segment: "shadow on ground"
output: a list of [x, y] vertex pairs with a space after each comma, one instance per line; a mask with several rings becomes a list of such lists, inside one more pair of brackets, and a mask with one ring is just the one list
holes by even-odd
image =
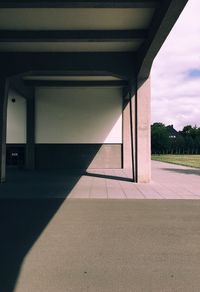
[[196, 175], [200, 176], [200, 169], [191, 169], [187, 168], [189, 169], [174, 168], [162, 168], [162, 170], [163, 170], [175, 173], [183, 174]]
[[0, 198], [27, 198], [25, 199], [34, 198], [67, 198], [71, 191], [83, 175], [93, 177], [108, 179], [124, 181], [132, 181], [131, 178], [105, 174], [93, 173], [92, 170], [89, 172], [85, 170], [50, 170], [32, 171], [13, 169], [9, 169], [7, 172], [7, 178], [6, 183], [0, 185]]
[[72, 172], [61, 170], [50, 170], [32, 171], [13, 169], [8, 169], [7, 174], [6, 183], [0, 184], [0, 198], [36, 198], [64, 198], [68, 196], [70, 192], [79, 180], [82, 174], [80, 171], [70, 171]]
[[120, 181], [133, 182], [133, 179], [132, 178], [124, 177], [110, 175], [102, 174], [93, 173], [89, 172], [85, 172], [84, 175], [92, 177], [100, 178], [109, 179]]
[[86, 170], [80, 171], [75, 170], [70, 172], [62, 170], [52, 171], [29, 171], [14, 169], [7, 170], [7, 179], [6, 183], [0, 185], [0, 230], [1, 234], [0, 247], [0, 292], [14, 292], [22, 264], [27, 254], [43, 231], [49, 223], [71, 191], [77, 183], [82, 175], [86, 175], [98, 177], [126, 180], [127, 178], [87, 173]]
[[57, 211], [62, 203], [64, 199], [56, 199], [52, 200], [46, 199], [32, 199], [28, 200], [20, 199], [0, 199], [0, 228], [1, 232], [0, 251], [0, 291], [5, 292], [13, 292], [15, 287], [22, 263], [27, 253], [30, 249], [48, 223]]
[[62, 171], [57, 171], [35, 172], [11, 169], [7, 173], [7, 182], [0, 185], [0, 230], [1, 234], [0, 247], [0, 291], [5, 292], [13, 292], [16, 286], [21, 266], [27, 254], [38, 238], [56, 213], [63, 202], [80, 178], [80, 174], [68, 176]]

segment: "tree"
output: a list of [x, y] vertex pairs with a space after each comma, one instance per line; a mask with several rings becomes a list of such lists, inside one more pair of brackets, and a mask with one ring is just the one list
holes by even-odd
[[157, 154], [166, 153], [169, 147], [169, 137], [168, 132], [164, 124], [160, 123], [154, 123], [151, 128], [151, 134], [152, 148], [152, 152]]
[[180, 134], [176, 137], [175, 142], [175, 146], [177, 155], [178, 154], [183, 154], [184, 150], [185, 142], [184, 137]]
[[200, 135], [197, 135], [194, 140], [194, 146], [195, 152], [194, 150], [195, 154], [196, 154], [200, 153]]
[[184, 136], [188, 136], [186, 135], [191, 134], [192, 126], [191, 125], [187, 125], [186, 127], [185, 125], [182, 131], [182, 133]]
[[193, 154], [194, 150], [194, 142], [191, 136], [192, 135], [187, 135], [185, 138], [185, 149], [187, 154]]
[[182, 131], [177, 132], [172, 125], [165, 126], [163, 123], [154, 123], [151, 127], [152, 149], [152, 153], [156, 153], [158, 154], [162, 153], [181, 154], [185, 153], [190, 154], [196, 154], [200, 153], [200, 126], [199, 129], [196, 125], [193, 127], [190, 125], [185, 126]]

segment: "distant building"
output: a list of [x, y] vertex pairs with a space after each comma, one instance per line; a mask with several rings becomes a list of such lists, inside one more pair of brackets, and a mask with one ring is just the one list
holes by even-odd
[[169, 134], [169, 138], [174, 139], [178, 136], [179, 133], [174, 129], [173, 125], [169, 125], [165, 128], [167, 128]]

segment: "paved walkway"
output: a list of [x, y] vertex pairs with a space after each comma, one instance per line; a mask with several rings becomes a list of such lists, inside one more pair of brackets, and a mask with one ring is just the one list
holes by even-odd
[[149, 184], [135, 184], [130, 181], [131, 172], [127, 170], [117, 170], [111, 169], [105, 170], [89, 170], [82, 173], [73, 172], [67, 173], [63, 171], [51, 172], [39, 172], [17, 171], [12, 170], [8, 172], [8, 176], [7, 183], [0, 185], [0, 197], [9, 198], [17, 197], [18, 198], [63, 198], [67, 197], [72, 198], [124, 199], [200, 199], [200, 170], [192, 168], [165, 163], [152, 161], [152, 182]]
[[129, 179], [131, 176], [131, 171], [125, 170], [104, 170], [88, 171], [86, 176], [82, 176], [79, 181], [70, 193], [69, 198], [98, 198], [121, 199], [200, 199], [200, 170], [192, 168], [170, 164], [152, 161], [152, 182], [149, 184], [133, 184]]

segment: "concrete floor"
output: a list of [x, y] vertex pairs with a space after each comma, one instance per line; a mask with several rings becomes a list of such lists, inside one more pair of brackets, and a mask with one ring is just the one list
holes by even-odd
[[[150, 185], [138, 184], [133, 184], [128, 180], [128, 172], [110, 170], [106, 173], [96, 172], [66, 175], [65, 171], [56, 174], [44, 172], [35, 174], [27, 172], [20, 172], [11, 171], [8, 175], [8, 183], [0, 185], [0, 292], [55, 292], [166, 292], [177, 292], [200, 291], [200, 201], [195, 199], [200, 198], [200, 191], [199, 170], [157, 162], [153, 162], [153, 180]], [[163, 200], [164, 197], [173, 200]]]
[[21, 200], [1, 200], [0, 209], [1, 218], [0, 225], [1, 229], [0, 254], [0, 291], [5, 292], [56, 292], [160, 292], [198, 292], [200, 288], [200, 201], [188, 200], [138, 200], [76, 199], [45, 199]]

